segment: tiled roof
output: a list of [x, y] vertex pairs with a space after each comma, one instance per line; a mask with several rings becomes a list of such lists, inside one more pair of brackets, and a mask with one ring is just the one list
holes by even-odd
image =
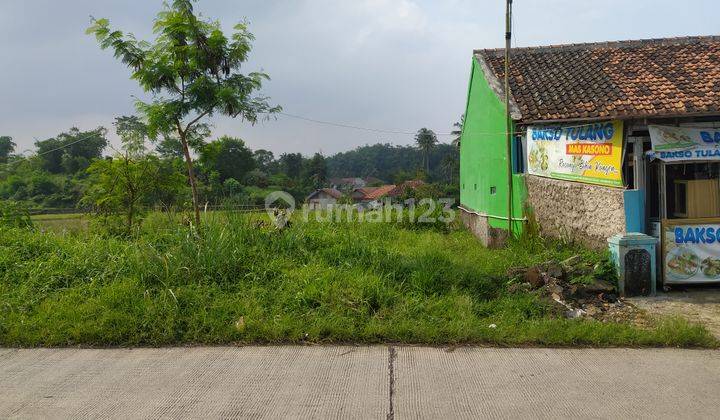
[[384, 185], [377, 187], [365, 187], [356, 189], [353, 193], [360, 192], [362, 195], [362, 200], [375, 200], [383, 197], [387, 195], [397, 187], [394, 185]]
[[[720, 114], [720, 37], [693, 37], [519, 48], [511, 49], [510, 89], [516, 110], [515, 118], [523, 122], [554, 120], [574, 120]], [[491, 85], [499, 86], [499, 94], [502, 99], [502, 81], [504, 77], [504, 51], [500, 49], [476, 50], [474, 55], [481, 65], [490, 68], [492, 75], [486, 75]]]
[[373, 190], [366, 194], [365, 198], [369, 200], [373, 200], [378, 199], [383, 197], [395, 189], [396, 185], [383, 185], [378, 187], [373, 189]]
[[415, 189], [420, 186], [425, 184], [425, 182], [421, 180], [408, 180], [397, 186], [394, 190], [390, 192], [389, 196], [399, 196], [405, 193], [406, 190], [411, 189]]

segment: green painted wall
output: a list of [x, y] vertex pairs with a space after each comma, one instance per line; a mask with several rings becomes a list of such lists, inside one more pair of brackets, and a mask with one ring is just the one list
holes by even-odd
[[[462, 205], [479, 213], [507, 218], [507, 176], [505, 124], [505, 103], [499, 99], [491, 89], [484, 76], [481, 67], [473, 57], [465, 120], [461, 140], [460, 163], [460, 200]], [[516, 173], [513, 177], [513, 217], [523, 218], [523, 207], [526, 190], [523, 176]], [[489, 222], [491, 227], [508, 229], [507, 220], [490, 217]], [[517, 220], [512, 228], [516, 234], [521, 231], [523, 223]], [[491, 193], [491, 187], [495, 187], [495, 193]]]

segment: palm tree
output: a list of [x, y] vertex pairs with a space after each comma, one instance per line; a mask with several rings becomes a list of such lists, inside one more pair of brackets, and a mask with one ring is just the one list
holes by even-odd
[[455, 154], [449, 154], [444, 156], [442, 160], [440, 165], [442, 170], [447, 177], [450, 184], [454, 184], [455, 182], [456, 175], [459, 169], [459, 165], [458, 156]]
[[458, 148], [460, 147], [461, 136], [464, 123], [465, 115], [461, 115], [460, 121], [454, 123], [453, 126], [455, 129], [451, 131], [451, 135], [454, 136], [451, 142], [452, 145]]
[[438, 142], [436, 134], [432, 130], [425, 128], [421, 128], [415, 136], [415, 140], [419, 148], [423, 153], [425, 171], [428, 176], [430, 171], [429, 166], [429, 160], [430, 152]]

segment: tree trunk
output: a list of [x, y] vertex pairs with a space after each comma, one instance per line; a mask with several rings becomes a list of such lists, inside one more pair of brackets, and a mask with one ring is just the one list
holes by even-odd
[[179, 134], [182, 145], [188, 172], [189, 181], [191, 186], [193, 207], [194, 211], [196, 227], [200, 227], [200, 217], [199, 200], [197, 190], [195, 177], [194, 173], [192, 160], [189, 149], [186, 137], [186, 132], [178, 129], [178, 134]]

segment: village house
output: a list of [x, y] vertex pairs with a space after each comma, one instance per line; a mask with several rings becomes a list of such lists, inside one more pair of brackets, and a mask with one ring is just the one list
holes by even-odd
[[420, 186], [425, 184], [425, 182], [421, 180], [410, 180], [397, 185], [382, 185], [378, 187], [365, 187], [355, 189], [350, 195], [353, 201], [353, 202], [374, 207], [381, 205], [384, 201], [388, 199], [392, 201], [402, 197], [407, 191], [415, 189]]
[[310, 194], [306, 199], [306, 203], [309, 209], [314, 210], [327, 209], [337, 204], [339, 200], [343, 197], [343, 193], [336, 189], [332, 188], [322, 188], [324, 189], [319, 189]]
[[508, 183], [508, 155], [506, 149], [506, 114], [504, 84], [504, 49], [478, 50], [474, 52], [464, 128], [461, 137], [460, 178], [461, 218], [484, 244], [492, 246], [503, 242], [510, 226], [515, 236], [535, 222], [541, 233], [597, 248], [608, 247], [608, 237], [642, 232], [659, 240], [661, 274], [666, 283], [679, 283], [720, 281], [720, 93], [720, 37], [710, 36], [565, 45], [511, 49], [509, 78], [512, 143], [511, 157], [512, 183]]

